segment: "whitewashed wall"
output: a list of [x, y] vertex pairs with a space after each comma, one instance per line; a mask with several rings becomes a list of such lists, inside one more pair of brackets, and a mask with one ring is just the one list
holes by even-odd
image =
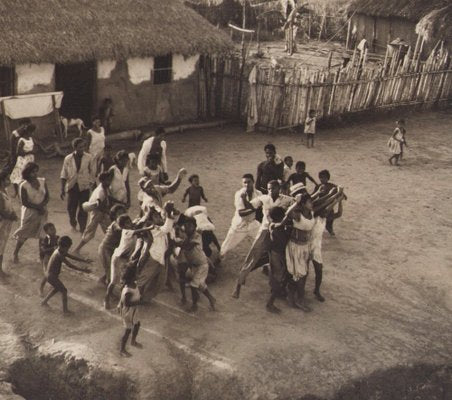
[[116, 61], [114, 60], [103, 60], [97, 62], [97, 78], [100, 79], [109, 79], [111, 76], [112, 71], [115, 69], [116, 65]]
[[132, 58], [127, 60], [129, 78], [132, 83], [136, 85], [146, 81], [150, 81], [151, 77], [151, 71], [154, 66], [154, 57], [148, 57], [146, 58]]
[[17, 94], [25, 94], [33, 90], [34, 87], [41, 85], [48, 86], [49, 91], [53, 90], [54, 86], [54, 80], [55, 64], [42, 63], [44, 64], [22, 64], [16, 66], [17, 86]]
[[179, 80], [188, 78], [192, 74], [196, 71], [196, 66], [200, 56], [198, 55], [186, 57], [181, 55], [173, 55], [173, 72], [174, 80]]

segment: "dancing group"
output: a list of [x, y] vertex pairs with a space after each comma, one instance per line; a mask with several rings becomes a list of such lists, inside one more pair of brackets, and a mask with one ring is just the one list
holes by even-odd
[[[98, 225], [105, 234], [97, 250], [102, 270], [100, 281], [107, 285], [103, 305], [109, 310], [112, 296], [119, 289], [119, 310], [123, 318], [125, 329], [120, 348], [121, 354], [127, 356], [126, 344], [130, 336], [132, 345], [141, 347], [136, 340], [140, 325], [138, 314], [139, 305], [152, 299], [166, 286], [171, 287], [174, 280], [179, 282], [182, 304], [187, 304], [186, 287], [191, 290], [191, 312], [196, 312], [200, 293], [207, 297], [211, 309], [215, 310], [215, 300], [205, 283], [215, 279], [219, 261], [213, 257], [212, 244], [217, 248], [221, 259], [247, 236], [255, 239], [241, 268], [233, 296], [237, 299], [249, 273], [260, 266], [269, 269], [271, 293], [266, 305], [268, 312], [281, 312], [274, 304], [276, 299], [286, 297], [290, 306], [310, 311], [304, 300], [304, 290], [311, 260], [315, 271], [315, 296], [320, 301], [325, 301], [320, 291], [322, 276], [321, 244], [324, 229], [334, 236], [333, 221], [342, 215], [342, 200], [346, 198], [341, 188], [329, 182], [330, 174], [326, 169], [319, 173], [319, 183], [305, 171], [305, 162], [296, 162], [294, 171], [292, 156], [281, 160], [272, 144], [265, 145], [266, 161], [259, 164], [255, 181], [252, 174], [242, 175], [243, 187], [235, 193], [235, 213], [228, 233], [221, 247], [214, 233], [215, 227], [201, 201], [207, 200], [198, 175], [189, 176], [190, 185], [183, 195], [183, 203], [188, 198], [188, 208], [182, 214], [171, 201], [163, 201], [164, 197], [176, 191], [187, 173], [182, 167], [172, 182], [168, 178], [165, 135], [164, 128], [157, 129], [156, 134], [145, 140], [136, 161], [140, 176], [138, 198], [141, 212], [133, 219], [128, 213], [131, 203], [129, 171], [136, 159], [122, 149], [111, 157], [111, 149], [106, 148], [104, 131], [97, 117], [85, 138], [75, 138], [72, 143], [73, 151], [65, 157], [61, 171], [61, 200], [67, 199], [67, 211], [73, 231], [80, 230], [82, 237], [73, 254], [69, 253], [73, 241], [67, 236], [59, 237], [54, 224], [47, 221], [49, 193], [45, 179], [39, 176], [39, 167], [34, 161], [35, 150], [32, 135], [36, 127], [26, 120], [13, 134], [11, 164], [0, 173], [0, 276], [3, 280], [6, 275], [1, 268], [4, 250], [14, 222], [18, 219], [12, 207], [12, 200], [6, 189], [12, 181], [21, 203], [20, 225], [13, 235], [17, 241], [12, 262], [19, 263], [19, 252], [27, 239], [39, 239], [39, 253], [44, 273], [39, 289], [44, 307], [57, 292], [62, 294], [64, 313], [69, 313], [66, 288], [59, 278], [62, 265], [84, 272], [91, 272], [88, 268], [79, 267], [74, 262], [89, 263], [93, 262], [79, 255], [79, 250], [95, 237]], [[316, 186], [309, 195], [307, 179]], [[48, 283], [52, 289], [45, 296], [44, 289]]]

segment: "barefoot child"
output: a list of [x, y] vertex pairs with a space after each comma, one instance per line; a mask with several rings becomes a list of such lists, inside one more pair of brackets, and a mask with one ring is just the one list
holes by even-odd
[[[389, 164], [399, 166], [399, 161], [402, 157], [403, 151], [403, 146], [406, 145], [405, 138], [405, 132], [406, 134], [405, 125], [405, 121], [403, 119], [396, 121], [396, 127], [391, 137], [388, 142], [388, 146], [390, 151], [393, 155], [389, 159]], [[393, 160], [396, 162], [393, 164]]]
[[141, 303], [141, 295], [136, 282], [136, 270], [135, 263], [129, 263], [122, 276], [123, 286], [119, 303], [118, 308], [123, 320], [123, 325], [125, 329], [124, 333], [121, 339], [120, 348], [120, 356], [129, 357], [132, 355], [126, 350], [126, 345], [130, 334], [132, 334], [131, 341], [131, 345], [138, 348], [144, 347], [139, 343], [136, 340], [140, 327], [140, 323], [138, 314], [139, 306]]
[[194, 174], [189, 177], [188, 179], [191, 184], [185, 192], [183, 197], [182, 202], [186, 202], [186, 198], [188, 195], [189, 201], [188, 207], [199, 206], [202, 198], [205, 202], [208, 202], [207, 198], [205, 197], [203, 188], [200, 184], [198, 175]]
[[306, 135], [307, 144], [307, 148], [314, 147], [314, 138], [316, 131], [316, 111], [312, 109], [309, 112], [305, 122], [305, 126], [304, 130]]
[[45, 285], [47, 281], [46, 275], [46, 271], [49, 259], [58, 246], [59, 237], [56, 233], [56, 229], [53, 223], [47, 223], [43, 225], [43, 229], [46, 235], [39, 239], [39, 255], [43, 269], [44, 274], [43, 278], [41, 282], [39, 291], [41, 296], [43, 296], [44, 290]]
[[59, 276], [61, 271], [62, 263], [66, 264], [70, 268], [79, 271], [88, 273], [91, 272], [88, 268], [80, 268], [68, 261], [69, 258], [82, 262], [87, 262], [90, 260], [86, 260], [67, 254], [72, 244], [71, 238], [67, 236], [63, 236], [58, 241], [58, 248], [53, 253], [49, 260], [46, 271], [46, 277], [47, 281], [53, 288], [41, 302], [41, 306], [47, 306], [48, 301], [58, 292], [62, 293], [63, 313], [69, 314], [70, 312], [67, 306], [67, 290], [63, 283], [60, 281]]
[[[202, 248], [202, 241], [201, 236], [196, 231], [196, 220], [191, 217], [185, 217], [182, 227], [183, 238], [176, 241], [176, 245], [181, 248], [181, 254], [191, 271], [192, 277], [190, 282], [192, 298], [192, 306], [190, 310], [192, 312], [196, 312], [199, 298], [198, 290], [205, 295], [209, 301], [211, 310], [215, 312], [215, 306], [216, 300], [210, 293], [207, 287], [206, 283], [209, 267], [207, 258]], [[185, 299], [185, 292], [182, 293], [182, 298]]]

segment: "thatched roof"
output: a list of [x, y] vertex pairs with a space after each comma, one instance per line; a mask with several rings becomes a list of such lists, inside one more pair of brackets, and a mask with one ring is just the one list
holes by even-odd
[[189, 55], [224, 52], [232, 49], [232, 43], [227, 35], [217, 29], [201, 16], [178, 0], [0, 0], [0, 65], [10, 65], [24, 63], [38, 63], [42, 62], [61, 63], [78, 62], [96, 59], [126, 59], [130, 57], [139, 57], [163, 55], [170, 53]]
[[417, 22], [425, 15], [433, 10], [441, 8], [449, 5], [451, 0], [353, 0], [348, 8], [349, 14], [354, 12], [371, 16], [384, 17], [396, 17]]
[[447, 40], [452, 41], [452, 3], [451, 5], [438, 9], [432, 11], [420, 20], [416, 27], [416, 32], [424, 37], [428, 41], [435, 39]]

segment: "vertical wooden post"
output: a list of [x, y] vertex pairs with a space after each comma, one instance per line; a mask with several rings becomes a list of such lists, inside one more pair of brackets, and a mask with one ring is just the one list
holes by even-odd
[[352, 24], [351, 21], [351, 17], [348, 22], [347, 33], [345, 49], [346, 48], [347, 51], [349, 48], [350, 43], [351, 29]]
[[308, 38], [311, 39], [311, 15], [309, 12], [308, 17]]
[[330, 51], [328, 59], [328, 67], [327, 67], [329, 71], [331, 69], [332, 57], [333, 53], [334, 52]]
[[322, 18], [320, 28], [318, 40], [320, 41], [321, 39], [322, 34], [326, 18], [326, 10], [325, 13]]
[[63, 139], [63, 133], [62, 133], [60, 117], [58, 109], [56, 107], [56, 102], [55, 95], [52, 95], [52, 99], [53, 111], [57, 132], [60, 140], [61, 142]]
[[8, 118], [6, 114], [6, 111], [4, 101], [1, 101], [1, 107], [3, 120], [3, 124], [5, 132], [5, 137], [9, 145], [10, 141], [10, 131]]

